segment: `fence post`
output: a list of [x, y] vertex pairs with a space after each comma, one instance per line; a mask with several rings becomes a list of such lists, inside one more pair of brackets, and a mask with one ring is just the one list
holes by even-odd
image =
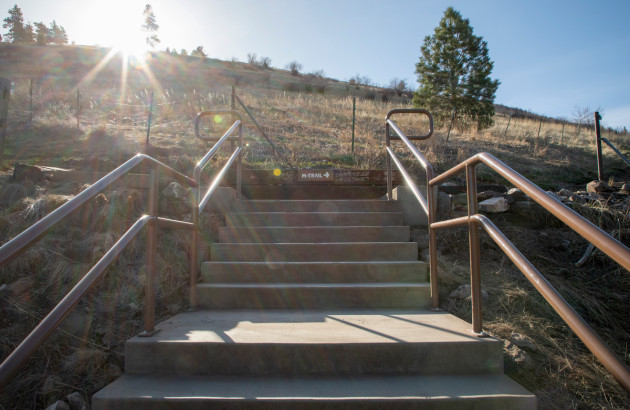
[[603, 162], [601, 144], [600, 124], [601, 116], [598, 111], [594, 113], [595, 119], [596, 136], [597, 158], [598, 180], [603, 181]]
[[11, 86], [11, 82], [9, 79], [0, 77], [0, 168], [4, 167], [3, 166], [4, 154], [4, 145], [5, 141], [7, 124], [8, 120], [8, 110]]
[[145, 146], [148, 147], [149, 145], [149, 141], [150, 131], [152, 116], [152, 111], [154, 96], [154, 91], [151, 92], [149, 111], [148, 116], [148, 118], [147, 133]]
[[539, 138], [542, 125], [543, 120], [541, 117], [538, 131], [537, 138], [537, 139]]
[[354, 155], [354, 151], [355, 131], [355, 123], [356, 103], [356, 97], [353, 97], [353, 109], [352, 128], [352, 146], [351, 151], [353, 156]]
[[504, 135], [508, 135], [507, 134], [509, 127], [512, 117], [512, 115], [510, 115], [508, 121], [504, 134]]
[[29, 101], [29, 122], [32, 122], [33, 118], [33, 80], [34, 79], [30, 78]]
[[562, 126], [562, 130], [561, 141], [561, 145], [563, 145], [564, 136], [565, 124], [563, 121]]
[[76, 109], [77, 125], [77, 129], [81, 128], [80, 127], [80, 92], [78, 88], [76, 94], [76, 100], [77, 100], [76, 104], [77, 108]]

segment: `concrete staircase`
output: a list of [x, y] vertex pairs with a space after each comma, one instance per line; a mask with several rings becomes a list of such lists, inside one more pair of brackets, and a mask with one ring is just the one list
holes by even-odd
[[409, 242], [409, 232], [395, 201], [366, 200], [274, 201], [240, 201], [233, 213], [226, 215], [227, 225], [220, 230], [220, 243], [211, 244], [211, 261], [202, 264], [202, 281], [198, 287], [201, 304], [199, 311], [180, 314], [158, 325], [160, 331], [153, 337], [131, 339], [126, 343], [125, 375], [93, 396], [93, 409], [350, 409], [457, 409], [462, 408], [535, 409], [537, 398], [503, 374], [502, 342], [496, 339], [474, 337], [468, 324], [448, 314], [427, 309], [430, 298], [426, 263], [418, 261], [417, 244]]

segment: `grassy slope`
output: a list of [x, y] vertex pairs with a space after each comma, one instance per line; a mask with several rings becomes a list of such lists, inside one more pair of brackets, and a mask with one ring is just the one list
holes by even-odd
[[[108, 170], [142, 148], [146, 137], [147, 104], [151, 90], [155, 92], [151, 144], [171, 150], [167, 162], [188, 174], [205, 148], [192, 134], [192, 118], [201, 109], [229, 107], [230, 86], [235, 83], [239, 94], [288, 160], [279, 162], [248, 120], [245, 129], [251, 145], [246, 158], [251, 167], [329, 167], [384, 168], [383, 146], [384, 118], [388, 110], [408, 105], [408, 99], [396, 96], [395, 101], [382, 102], [381, 90], [291, 75], [287, 71], [254, 69], [246, 64], [156, 55], [150, 64], [154, 79], [151, 83], [139, 65], [130, 68], [126, 89], [121, 88], [120, 58], [114, 56], [95, 77], [88, 74], [107, 51], [86, 47], [0, 47], [0, 75], [15, 79], [5, 156], [7, 164], [17, 161], [70, 168]], [[509, 374], [540, 395], [542, 408], [628, 406], [627, 398], [532, 288], [488, 240], [483, 241], [484, 286], [491, 296], [484, 312], [485, 329], [507, 340], [513, 330], [531, 336], [540, 349], [531, 354], [537, 372], [507, 360]], [[70, 391], [68, 386], [88, 377], [88, 382], [74, 388], [90, 393], [104, 382], [107, 365], [122, 363], [123, 338], [142, 322], [143, 245], [141, 240], [111, 271], [111, 280], [78, 308], [82, 312], [98, 312], [86, 343], [76, 345], [59, 331], [12, 386], [15, 391], [36, 391], [37, 395], [0, 396], [0, 402], [39, 407]], [[19, 263], [0, 271], [0, 282], [10, 284], [21, 278], [31, 278], [33, 290], [25, 295], [2, 297], [4, 346], [12, 346], [58, 298], [99, 253], [94, 245], [111, 242], [130, 220], [145, 209], [141, 191], [117, 190], [104, 196], [74, 224], [55, 232]], [[506, 134], [507, 115], [497, 114], [494, 127], [481, 133], [456, 129], [447, 143], [443, 124], [429, 141], [417, 145], [440, 172], [480, 151], [488, 151], [546, 189], [581, 185], [596, 177], [592, 132], [566, 125], [545, 121], [538, 136], [539, 120], [513, 117]], [[533, 217], [526, 227], [513, 226], [499, 216], [495, 221], [618, 353], [626, 357], [630, 331], [626, 316], [630, 286], [626, 273], [598, 255], [581, 269], [572, 265], [586, 248], [584, 241], [564, 229], [548, 224], [545, 215]], [[23, 185], [10, 184], [5, 177], [0, 193], [2, 238], [9, 238], [64, 200], [58, 195], [77, 194], [80, 186]], [[441, 235], [442, 284], [445, 292], [467, 281], [466, 234], [455, 231]], [[181, 268], [162, 268], [159, 313], [166, 316], [168, 304], [185, 304], [186, 288], [182, 256], [173, 250], [162, 255], [164, 262], [157, 265]], [[621, 238], [626, 238], [626, 216], [593, 210], [601, 225], [612, 220]], [[629, 177], [626, 167], [606, 150], [606, 171], [620, 180]], [[468, 304], [443, 298], [444, 307], [467, 320], [470, 316]], [[411, 135], [427, 126], [421, 119], [399, 117], [399, 125]], [[171, 232], [163, 238], [169, 249], [187, 249], [187, 237]], [[351, 153], [352, 96], [358, 96], [355, 153]], [[41, 385], [41, 373], [58, 375], [63, 381], [60, 386], [46, 389]], [[81, 129], [76, 129], [76, 86], [81, 92]], [[424, 175], [401, 148], [401, 157], [419, 179]], [[33, 123], [29, 122], [29, 89], [31, 77], [35, 77], [33, 93]], [[627, 153], [627, 142], [616, 134], [605, 135]], [[501, 181], [482, 166], [478, 176], [485, 181]], [[224, 126], [207, 124], [203, 131], [220, 134]], [[86, 237], [79, 228], [87, 222], [95, 233]], [[90, 253], [88, 257], [76, 255], [75, 244]], [[216, 223], [216, 217], [207, 217], [208, 227]], [[324, 84], [324, 93], [315, 91]]]

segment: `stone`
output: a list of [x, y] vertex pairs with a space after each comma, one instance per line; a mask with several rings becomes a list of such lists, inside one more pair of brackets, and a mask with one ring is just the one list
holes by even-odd
[[12, 182], [20, 182], [26, 180], [33, 182], [39, 182], [47, 179], [47, 176], [41, 168], [36, 166], [32, 166], [27, 164], [15, 163], [12, 178]]
[[504, 351], [507, 356], [517, 365], [517, 369], [519, 373], [525, 370], [529, 370], [533, 368], [533, 361], [529, 355], [523, 350], [514, 344], [509, 341], [505, 340], [504, 343]]
[[69, 404], [62, 400], [58, 400], [58, 401], [54, 403], [47, 407], [46, 406], [46, 410], [73, 410], [69, 405]]
[[189, 200], [190, 190], [185, 188], [177, 182], [172, 182], [162, 191], [162, 195], [170, 199]]
[[557, 192], [559, 196], [570, 197], [575, 194], [570, 190], [565, 188], [564, 188]]
[[510, 188], [512, 189], [508, 190], [507, 195], [511, 197], [514, 201], [524, 201], [528, 200], [528, 196], [518, 188]]
[[[471, 296], [471, 284], [465, 284], [460, 286], [449, 294], [450, 297], [455, 299], [466, 300], [470, 300]], [[486, 302], [489, 297], [488, 293], [482, 289], [481, 294], [482, 302]]]
[[558, 194], [552, 191], [546, 191], [546, 194], [559, 201], [566, 201], [567, 199], [567, 197], [565, 196], [561, 196]]
[[510, 335], [510, 342], [519, 347], [520, 348], [530, 351], [537, 351], [538, 349], [533, 340], [526, 336], [515, 332]]
[[86, 400], [80, 392], [74, 392], [66, 396], [66, 398], [69, 404], [70, 410], [89, 410], [88, 407]]
[[494, 197], [481, 202], [478, 205], [479, 211], [483, 212], [492, 213], [499, 213], [506, 212], [510, 209], [510, 205], [506, 199], [502, 197]]
[[611, 186], [606, 183], [602, 181], [596, 180], [589, 182], [586, 187], [588, 192], [592, 193], [596, 193], [598, 194], [611, 192], [614, 190]]

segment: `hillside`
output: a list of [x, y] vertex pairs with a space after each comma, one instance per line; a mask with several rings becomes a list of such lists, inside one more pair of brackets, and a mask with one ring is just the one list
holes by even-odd
[[[194, 137], [193, 118], [202, 109], [229, 109], [232, 86], [282, 154], [277, 156], [242, 109], [249, 145], [244, 158], [248, 168], [337, 168], [384, 169], [385, 159], [383, 146], [385, 116], [392, 108], [409, 107], [410, 99], [377, 87], [367, 87], [307, 74], [294, 75], [284, 70], [259, 68], [245, 63], [155, 54], [144, 64], [133, 60], [125, 74], [122, 55], [108, 57], [108, 50], [89, 47], [17, 47], [0, 44], [0, 75], [13, 81], [0, 191], [0, 239], [3, 243], [83, 189], [81, 182], [13, 181], [14, 162], [86, 171], [109, 171], [145, 147], [150, 101], [153, 94], [149, 153], [188, 175], [208, 146]], [[540, 408], [628, 408], [630, 403], [621, 389], [491, 241], [484, 237], [482, 244], [483, 285], [490, 298], [484, 309], [484, 329], [508, 342], [513, 333], [528, 335], [536, 347], [515, 358], [513, 346], [506, 343], [506, 366], [508, 373], [540, 397]], [[123, 365], [124, 340], [139, 329], [142, 320], [145, 246], [141, 239], [111, 268], [106, 281], [79, 305], [71, 320], [46, 343], [0, 397], [0, 405], [9, 408], [43, 408], [75, 391], [87, 397], [118, 375]], [[55, 229], [21, 259], [0, 270], [0, 351], [3, 358], [111, 245], [136, 217], [145, 212], [146, 195], [142, 190], [117, 188], [97, 198], [93, 205], [77, 213], [70, 224]], [[576, 125], [532, 116], [516, 108], [498, 107], [494, 126], [480, 133], [473, 129], [455, 129], [446, 141], [447, 124], [437, 124], [434, 137], [416, 145], [440, 173], [480, 151], [488, 151], [545, 189], [578, 191], [597, 176], [593, 131]], [[574, 265], [588, 246], [582, 238], [553, 221], [546, 212], [536, 208], [516, 219], [513, 214], [497, 214], [492, 219], [628, 364], [629, 327], [627, 313], [630, 288], [628, 274], [597, 252], [582, 267]], [[165, 318], [186, 308], [187, 234], [168, 231], [161, 238], [158, 317]], [[470, 302], [449, 297], [451, 291], [469, 280], [466, 231], [450, 230], [439, 235], [443, 308], [470, 321]], [[630, 237], [629, 200], [615, 194], [571, 206], [626, 243]], [[630, 178], [630, 168], [605, 148], [605, 173], [618, 187]], [[421, 133], [427, 125], [425, 120], [401, 117], [398, 122], [408, 134]], [[401, 159], [419, 182], [425, 175], [411, 156], [399, 149]], [[605, 136], [627, 154], [630, 149], [627, 136], [606, 131]], [[165, 202], [159, 205], [164, 214], [190, 217], [177, 203]], [[230, 121], [203, 124], [204, 133], [219, 136]], [[477, 175], [481, 182], [507, 183], [482, 166]], [[202, 221], [210, 231], [222, 223], [220, 214], [207, 214]], [[356, 97], [356, 127], [353, 153], [352, 130], [353, 97]], [[224, 162], [225, 153], [213, 165], [214, 170]], [[415, 231], [421, 249], [422, 231]]]

